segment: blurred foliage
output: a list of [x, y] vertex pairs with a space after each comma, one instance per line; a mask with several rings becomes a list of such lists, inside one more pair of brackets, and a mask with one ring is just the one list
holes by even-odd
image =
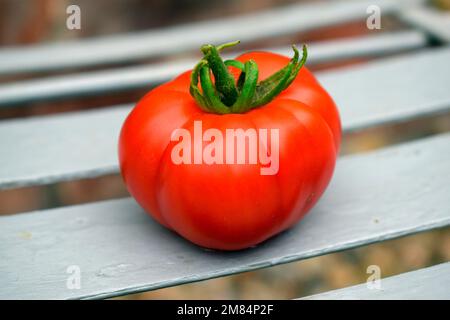
[[450, 0], [432, 0], [433, 4], [437, 7], [444, 10], [450, 10]]

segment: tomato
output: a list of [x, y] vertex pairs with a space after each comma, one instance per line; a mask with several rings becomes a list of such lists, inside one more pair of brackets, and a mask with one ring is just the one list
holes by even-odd
[[[313, 207], [325, 190], [332, 176], [340, 143], [341, 129], [338, 111], [332, 99], [303, 64], [306, 57], [306, 48], [302, 60], [298, 62], [298, 51], [293, 59], [267, 52], [250, 52], [224, 63], [217, 53], [227, 46], [217, 47], [208, 46], [202, 49], [205, 57], [197, 67], [152, 90], [139, 101], [124, 123], [119, 137], [119, 160], [122, 177], [131, 195], [158, 222], [199, 246], [223, 250], [237, 250], [253, 246], [294, 225]], [[209, 79], [212, 70], [215, 79]]]

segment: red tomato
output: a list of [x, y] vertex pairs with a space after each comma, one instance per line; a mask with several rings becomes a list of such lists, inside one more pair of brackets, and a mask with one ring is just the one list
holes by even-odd
[[[236, 250], [253, 246], [292, 226], [303, 217], [322, 195], [332, 176], [340, 143], [341, 129], [338, 112], [333, 101], [307, 68], [303, 66], [290, 86], [266, 104], [242, 113], [217, 114], [203, 110], [189, 92], [192, 70], [182, 74], [173, 80], [150, 91], [137, 105], [128, 116], [121, 131], [119, 142], [119, 158], [121, 172], [129, 192], [144, 209], [161, 224], [173, 230], [185, 238], [203, 247], [225, 250]], [[251, 129], [258, 133], [267, 132], [267, 136], [278, 130], [278, 170], [273, 174], [263, 175], [261, 169], [266, 166], [261, 163], [250, 163], [247, 157], [245, 163], [199, 163], [174, 163], [173, 155], [181, 140], [173, 140], [174, 134], [182, 129], [191, 135], [184, 142], [199, 146], [203, 153], [212, 142], [194, 130], [200, 122], [203, 134], [212, 128], [218, 136], [213, 140], [218, 143], [219, 134], [226, 138], [227, 129]], [[257, 63], [260, 81], [289, 64], [290, 58], [267, 52], [250, 52], [235, 59], [244, 63], [251, 60]], [[275, 150], [274, 140], [267, 139], [266, 155]], [[236, 81], [241, 71], [228, 66]], [[194, 159], [195, 155], [185, 155], [186, 149], [178, 155]], [[247, 139], [246, 151], [250, 152], [250, 143]]]

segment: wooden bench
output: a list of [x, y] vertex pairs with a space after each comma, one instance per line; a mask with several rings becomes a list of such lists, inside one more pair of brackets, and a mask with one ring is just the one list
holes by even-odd
[[[107, 298], [218, 277], [318, 256], [450, 225], [450, 134], [446, 133], [366, 153], [344, 156], [339, 159], [333, 180], [320, 202], [302, 222], [286, 232], [252, 249], [227, 253], [204, 250], [176, 236], [153, 221], [131, 198], [112, 200], [0, 217], [0, 299], [80, 299]], [[383, 56], [371, 62], [348, 68], [318, 73], [318, 78], [335, 99], [341, 111], [344, 133], [448, 112], [450, 108], [450, 47], [434, 23], [429, 29], [422, 16], [407, 12], [421, 12], [423, 1], [386, 1], [377, 3], [384, 12], [403, 18], [412, 26], [407, 31], [311, 44], [311, 63], [359, 57]], [[245, 41], [285, 35], [343, 22], [367, 18], [366, 9], [373, 1], [351, 0], [324, 4], [298, 5], [257, 13], [251, 15], [108, 38], [20, 48], [0, 49], [0, 76], [133, 61], [150, 57], [171, 55], [198, 47], [198, 40], [217, 43], [239, 38]], [[0, 121], [0, 190], [100, 176], [118, 172], [116, 149], [119, 128], [133, 105], [121, 105], [96, 110]], [[29, 102], [76, 97], [95, 94], [100, 95], [157, 84], [192, 66], [194, 61], [185, 60], [174, 63], [159, 63], [58, 76], [0, 84], [0, 107], [20, 107]], [[450, 268], [448, 263], [386, 279], [383, 290], [368, 290], [365, 285], [343, 289], [306, 298], [450, 298]], [[76, 290], [67, 289], [67, 268], [70, 264], [79, 266], [82, 272], [82, 287]], [[258, 18], [270, 21], [261, 28], [253, 28]]]

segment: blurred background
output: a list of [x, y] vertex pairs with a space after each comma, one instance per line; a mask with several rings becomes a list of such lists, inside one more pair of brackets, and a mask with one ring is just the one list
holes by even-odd
[[[320, 1], [278, 0], [151, 0], [147, 1], [141, 0], [0, 0], [0, 47], [38, 44], [128, 33], [255, 12], [301, 2], [308, 3]], [[450, 260], [450, 230], [446, 228], [356, 249], [252, 272], [124, 297], [136, 299], [226, 299], [230, 298], [247, 299], [284, 299], [298, 297], [364, 282], [367, 278], [366, 267], [375, 263], [381, 267], [383, 277], [431, 265]], [[129, 196], [119, 175], [114, 174], [96, 178], [50, 184], [42, 186], [0, 190], [0, 215], [18, 214], [28, 211]], [[450, 115], [445, 114], [345, 134], [343, 140], [342, 155], [371, 150], [388, 145], [450, 131]], [[105, 107], [122, 103], [135, 103], [150, 87], [85, 97], [23, 103], [20, 108], [0, 108], [0, 120], [67, 112]], [[388, 33], [408, 29], [405, 23], [390, 15], [383, 15], [381, 30], [368, 30], [365, 20], [354, 21], [285, 36], [245, 43], [238, 49], [284, 46], [294, 43], [313, 43], [317, 41], [343, 39], [378, 33]], [[365, 63], [373, 59], [369, 57], [343, 60], [331, 63], [316, 63], [309, 66], [314, 72], [337, 69]], [[158, 57], [118, 64], [113, 67], [131, 66], [137, 64], [174, 61], [200, 56], [196, 51], [188, 52], [167, 57]], [[71, 4], [77, 4], [82, 10], [82, 30], [68, 30], [65, 26], [67, 16], [66, 9]], [[62, 71], [51, 71], [40, 73], [38, 77], [49, 77], [57, 75], [96, 70], [100, 67], [85, 67]], [[0, 84], [36, 78], [35, 74], [0, 75]], [[450, 10], [450, 0], [429, 1], [428, 5], [443, 11]]]

